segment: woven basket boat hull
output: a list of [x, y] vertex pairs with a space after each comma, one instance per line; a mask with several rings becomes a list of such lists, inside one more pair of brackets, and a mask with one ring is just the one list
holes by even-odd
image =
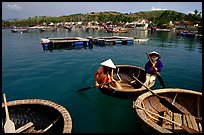
[[[164, 117], [173, 121], [184, 125], [195, 130], [200, 133], [202, 132], [202, 93], [191, 90], [182, 89], [176, 88], [166, 88], [164, 89], [158, 89], [153, 91], [158, 94], [160, 96], [166, 99], [175, 106], [184, 112], [185, 112], [185, 114], [173, 112], [167, 107], [162, 104], [160, 100], [154, 95], [153, 96], [151, 92], [147, 92], [141, 95], [137, 98], [133, 104], [134, 109], [135, 108], [138, 120], [139, 121], [141, 126], [144, 130], [146, 132], [150, 133], [154, 132], [161, 133], [184, 133], [187, 131], [175, 124], [164, 119], [139, 108], [137, 107], [145, 108], [145, 109], [157, 114], [158, 115]], [[201, 119], [201, 121], [197, 119], [197, 118]]]
[[[70, 115], [68, 111], [62, 106], [53, 102], [47, 100], [37, 99], [26, 99], [24, 100], [18, 100], [7, 102], [10, 118], [15, 124], [15, 128], [17, 129], [26, 124], [32, 121], [33, 125], [34, 126], [22, 132], [25, 133], [34, 133], [41, 132], [45, 129], [55, 121], [56, 121], [50, 129], [45, 132], [46, 133], [71, 133], [72, 125], [72, 120]], [[5, 122], [5, 112], [4, 103], [2, 103], [2, 128]], [[3, 128], [2, 129], [2, 133], [4, 133]]]
[[[104, 93], [108, 95], [114, 96], [122, 98], [130, 98], [134, 97], [134, 98], [148, 91], [145, 87], [142, 87], [142, 84], [138, 83], [140, 82], [135, 81], [135, 83], [131, 84], [130, 83], [130, 82], [135, 80], [133, 76], [133, 75], [139, 79], [142, 83], [144, 83], [146, 79], [146, 73], [144, 68], [141, 68], [137, 66], [127, 65], [116, 65], [116, 70], [113, 71], [113, 78], [121, 85], [123, 89], [121, 90], [112, 88], [107, 85], [103, 85], [103, 86], [98, 88]], [[146, 86], [150, 88], [155, 84], [155, 81], [154, 81], [150, 84]]]

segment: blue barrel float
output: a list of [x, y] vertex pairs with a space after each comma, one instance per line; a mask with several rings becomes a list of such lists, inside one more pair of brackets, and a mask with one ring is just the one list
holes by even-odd
[[84, 47], [83, 44], [84, 46], [84, 42], [80, 41], [79, 42], [75, 42], [73, 43], [73, 47], [76, 49], [80, 49]]
[[115, 42], [115, 46], [116, 45], [122, 44], [122, 40], [116, 40]]
[[134, 41], [132, 40], [126, 40], [122, 41], [122, 44], [125, 45], [130, 45], [134, 43]]
[[41, 43], [43, 48], [43, 50], [49, 50], [53, 49], [53, 43], [51, 42], [47, 43]]
[[133, 40], [127, 40], [127, 45], [129, 45], [133, 44]]

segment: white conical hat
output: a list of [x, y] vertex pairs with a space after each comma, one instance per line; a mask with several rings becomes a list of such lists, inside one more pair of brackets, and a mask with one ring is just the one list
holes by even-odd
[[113, 68], [117, 68], [116, 67], [112, 61], [113, 60], [109, 59], [101, 63], [101, 65]]
[[159, 57], [160, 55], [158, 52], [154, 51], [153, 51], [149, 53], [149, 55], [154, 54], [158, 55]]

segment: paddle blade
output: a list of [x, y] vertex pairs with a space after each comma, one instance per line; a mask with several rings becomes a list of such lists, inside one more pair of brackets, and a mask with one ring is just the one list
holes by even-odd
[[4, 127], [4, 132], [7, 133], [15, 133], [16, 129], [15, 131], [15, 126], [14, 122], [13, 122], [9, 119], [7, 120], [6, 121]]
[[88, 87], [77, 90], [77, 92], [83, 91], [86, 90], [97, 87], [101, 87], [100, 86], [110, 84], [112, 82], [109, 82], [105, 83], [99, 84], [99, 86], [93, 86]]
[[174, 105], [173, 105], [167, 100], [166, 99], [159, 96], [158, 97], [160, 101], [164, 106], [170, 110], [175, 113], [179, 113], [183, 114], [182, 110], [181, 112], [179, 108], [178, 108]]
[[84, 91], [92, 88], [96, 87], [98, 86], [89, 86], [91, 87], [82, 88], [77, 90], [76, 92]]
[[189, 133], [200, 133], [198, 131], [188, 127], [184, 125], [181, 125], [180, 127]]
[[162, 75], [158, 75], [157, 77], [159, 81], [161, 86], [163, 87], [161, 88], [166, 88], [166, 86], [161, 76]]

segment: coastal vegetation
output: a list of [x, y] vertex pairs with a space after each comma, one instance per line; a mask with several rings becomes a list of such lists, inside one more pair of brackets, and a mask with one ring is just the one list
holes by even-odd
[[29, 27], [37, 25], [42, 25], [49, 24], [50, 22], [54, 23], [65, 22], [79, 22], [86, 23], [92, 21], [96, 21], [100, 23], [109, 22], [116, 25], [121, 24], [128, 22], [131, 22], [136, 21], [140, 19], [147, 19], [145, 20], [151, 21], [152, 25], [159, 26], [169, 23], [169, 21], [185, 21], [198, 22], [202, 23], [202, 18], [201, 14], [202, 13], [197, 10], [194, 11], [194, 14], [191, 13], [187, 14], [182, 13], [172, 10], [160, 10], [156, 11], [144, 11], [133, 13], [129, 13], [111, 12], [113, 11], [107, 12], [93, 12], [85, 14], [80, 14], [82, 13], [76, 14], [70, 14], [72, 15], [54, 17], [52, 16], [38, 16], [30, 17], [27, 19], [6, 20], [2, 20], [2, 27], [21, 26], [29, 26]]

